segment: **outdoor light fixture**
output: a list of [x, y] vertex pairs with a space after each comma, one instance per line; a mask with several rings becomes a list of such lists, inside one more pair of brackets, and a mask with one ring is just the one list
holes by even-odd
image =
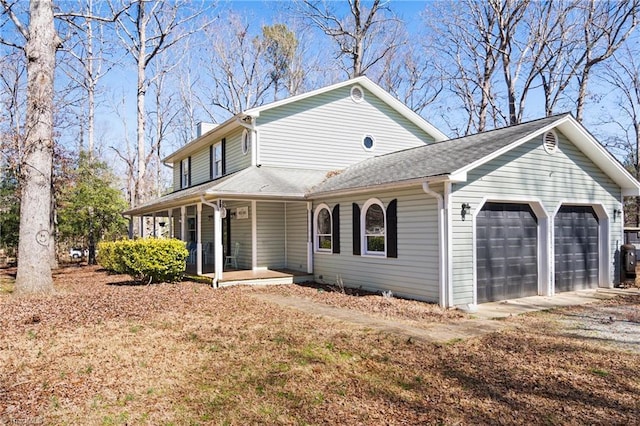
[[465, 219], [465, 216], [470, 213], [471, 207], [469, 203], [463, 203], [461, 206], [461, 218], [464, 222]]
[[622, 212], [620, 209], [616, 208], [614, 208], [613, 213], [613, 221], [615, 222], [618, 216], [619, 216], [623, 213]]
[[159, 222], [159, 226], [161, 227], [165, 227], [166, 223], [163, 221], [161, 222]]

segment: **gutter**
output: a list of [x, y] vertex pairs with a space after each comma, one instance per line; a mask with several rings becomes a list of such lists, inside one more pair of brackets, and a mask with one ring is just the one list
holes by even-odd
[[326, 191], [320, 192], [311, 192], [307, 194], [306, 199], [314, 199], [331, 196], [351, 195], [352, 194], [378, 191], [382, 190], [402, 188], [420, 185], [427, 183], [434, 183], [447, 182], [451, 181], [451, 175], [447, 174], [448, 175], [441, 175], [424, 178], [426, 177], [415, 178], [403, 181], [399, 181], [382, 184], [373, 184], [365, 187], [361, 187]]
[[444, 200], [443, 196], [429, 187], [429, 182], [425, 181], [422, 185], [422, 188], [425, 193], [436, 198], [438, 206], [438, 215], [439, 265], [439, 288], [440, 294], [439, 301], [439, 305], [444, 308], [449, 304], [449, 293], [447, 279], [447, 275], [445, 272], [447, 265], [448, 242], [446, 236], [446, 232], [447, 224], [445, 220], [445, 215]]

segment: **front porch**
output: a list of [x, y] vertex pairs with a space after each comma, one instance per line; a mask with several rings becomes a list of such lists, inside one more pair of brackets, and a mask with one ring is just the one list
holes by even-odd
[[[270, 269], [248, 270], [235, 269], [225, 270], [222, 278], [217, 281], [218, 287], [224, 287], [238, 285], [279, 285], [299, 283], [313, 281], [314, 277], [313, 274], [301, 271], [297, 271], [284, 268], [286, 269]], [[196, 275], [196, 269], [195, 265], [187, 265], [187, 274]], [[210, 278], [214, 283], [215, 273], [205, 273], [200, 274], [200, 276]], [[210, 270], [213, 268], [206, 268]]]

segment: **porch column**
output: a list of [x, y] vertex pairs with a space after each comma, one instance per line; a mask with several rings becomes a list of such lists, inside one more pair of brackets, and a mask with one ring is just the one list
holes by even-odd
[[157, 233], [156, 228], [157, 224], [156, 223], [156, 214], [155, 211], [152, 215], [153, 223], [152, 234], [154, 238], [157, 237]]
[[141, 215], [140, 218], [140, 237], [143, 238], [144, 238], [144, 215]]
[[222, 216], [219, 208], [214, 208], [214, 270], [217, 283], [223, 278], [223, 253], [222, 230]]
[[180, 222], [181, 232], [180, 237], [181, 240], [186, 242], [185, 234], [186, 230], [186, 206], [181, 206], [181, 217]]
[[173, 210], [174, 209], [169, 209], [168, 212], [168, 234], [169, 238], [174, 238], [173, 216], [172, 214]]
[[313, 217], [312, 206], [312, 202], [307, 202], [307, 209], [308, 217], [307, 224], [308, 230], [307, 235], [308, 233], [307, 244], [307, 273], [313, 273], [313, 244], [312, 225]]
[[134, 216], [129, 216], [128, 219], [128, 235], [129, 239], [133, 239], [134, 237], [134, 231], [133, 220]]
[[252, 270], [257, 270], [257, 216], [256, 207], [257, 203], [254, 199], [251, 203], [251, 223], [252, 245]]
[[197, 203], [197, 216], [196, 235], [197, 233], [196, 255], [197, 275], [202, 275], [202, 241], [201, 237], [202, 231], [201, 232], [202, 214], [202, 203]]

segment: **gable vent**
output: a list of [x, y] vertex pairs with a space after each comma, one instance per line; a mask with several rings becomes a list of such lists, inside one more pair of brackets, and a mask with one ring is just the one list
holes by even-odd
[[557, 151], [558, 143], [558, 139], [557, 134], [553, 131], [549, 131], [544, 134], [543, 139], [543, 145], [544, 149], [547, 153], [552, 154], [556, 152]]
[[351, 98], [354, 102], [359, 103], [363, 101], [364, 97], [364, 92], [362, 88], [358, 86], [355, 86], [351, 88], [351, 93], [350, 91]]

